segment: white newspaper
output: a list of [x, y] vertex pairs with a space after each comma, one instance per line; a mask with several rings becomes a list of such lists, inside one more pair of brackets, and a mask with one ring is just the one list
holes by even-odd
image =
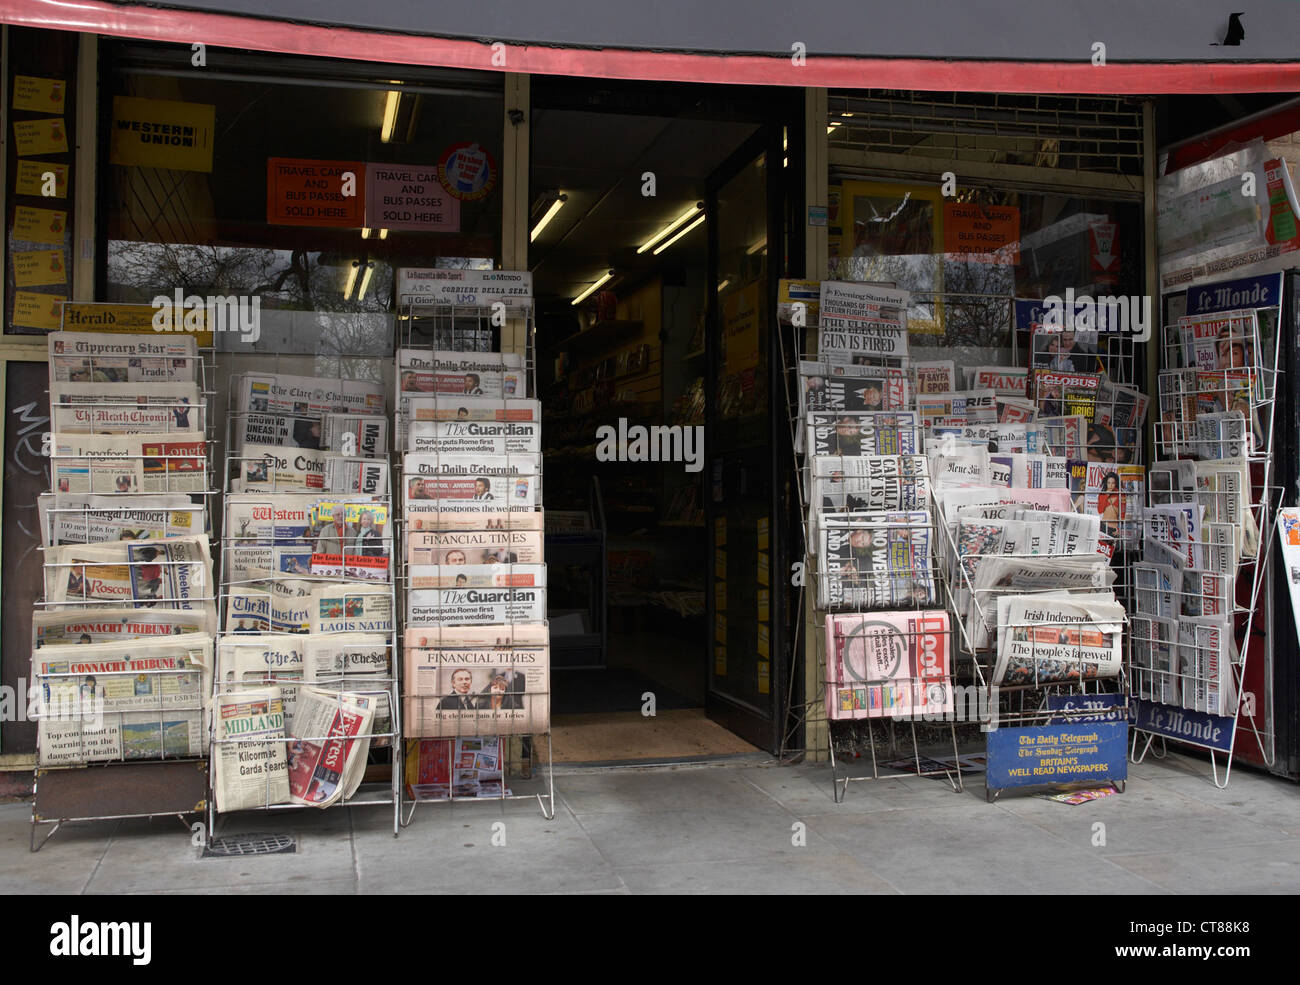
[[346, 458], [327, 450], [282, 447], [275, 445], [246, 444], [237, 457], [239, 471], [230, 477], [230, 492], [272, 495], [305, 491], [382, 495], [387, 492], [387, 459]]
[[437, 395], [506, 399], [527, 397], [527, 384], [522, 355], [509, 353], [461, 352], [402, 348], [397, 353], [396, 405], [395, 410], [395, 438], [398, 449], [406, 447], [407, 438], [406, 429], [410, 416], [409, 400], [414, 397]]
[[222, 812], [256, 808], [289, 802], [288, 765], [286, 747], [288, 722], [280, 687], [272, 686], [244, 688], [216, 695], [214, 716], [216, 751], [214, 758], [214, 787], [217, 811]]
[[352, 633], [389, 634], [394, 631], [394, 616], [392, 604], [392, 590], [389, 586], [355, 583], [329, 583], [312, 587], [309, 603], [309, 627], [312, 634], [345, 632]]
[[155, 539], [189, 535], [203, 532], [205, 507], [195, 504], [188, 495], [180, 493], [119, 497], [111, 495], [42, 493], [37, 499], [44, 545], [99, 543], [109, 541]]
[[1064, 597], [1043, 593], [1032, 595], [1008, 595], [997, 598], [998, 656], [991, 682], [999, 686], [1033, 686], [1062, 683], [1075, 683], [1117, 676], [1123, 664], [1122, 632], [1125, 621], [1125, 610], [1111, 595], [1093, 594]]
[[76, 383], [55, 381], [50, 386], [51, 426], [54, 431], [64, 434], [194, 433], [203, 431], [205, 405], [197, 385], [189, 382], [154, 383]]
[[56, 494], [113, 494], [202, 492], [208, 489], [207, 442], [196, 432], [161, 435], [54, 434], [51, 460], [52, 488]]
[[305, 685], [300, 688], [291, 734], [288, 761], [290, 802], [308, 806], [327, 807], [352, 795], [363, 780], [374, 715], [374, 701], [370, 696], [348, 692], [332, 692], [316, 686]]
[[191, 382], [199, 379], [196, 341], [192, 336], [181, 334], [162, 334], [53, 332], [48, 337], [51, 382], [110, 383]]

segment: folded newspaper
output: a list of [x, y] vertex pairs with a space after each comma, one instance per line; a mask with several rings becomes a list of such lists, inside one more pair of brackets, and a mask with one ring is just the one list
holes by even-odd
[[347, 692], [335, 692], [311, 685], [303, 685], [300, 689], [290, 736], [288, 756], [289, 798], [292, 803], [324, 808], [353, 796], [364, 776], [375, 704], [371, 696]]
[[155, 539], [190, 535], [203, 532], [205, 507], [195, 504], [188, 495], [180, 493], [119, 497], [112, 495], [43, 493], [37, 499], [44, 545], [100, 543], [109, 541]]
[[193, 382], [199, 379], [196, 341], [193, 336], [87, 332], [52, 332], [48, 337], [51, 382], [103, 383]]
[[260, 808], [290, 801], [286, 745], [288, 720], [280, 688], [273, 685], [240, 689], [216, 695], [214, 721], [215, 728], [214, 787], [218, 812]]
[[51, 460], [52, 488], [56, 494], [82, 493], [112, 494], [205, 492], [208, 487], [207, 444], [196, 431], [193, 438], [183, 435], [148, 435], [54, 434]]
[[1032, 595], [1008, 595], [997, 598], [998, 656], [991, 682], [999, 686], [1039, 686], [1047, 684], [1073, 683], [1117, 676], [1123, 665], [1122, 631], [1126, 620], [1124, 608], [1108, 593], [1068, 594], [1041, 593]]

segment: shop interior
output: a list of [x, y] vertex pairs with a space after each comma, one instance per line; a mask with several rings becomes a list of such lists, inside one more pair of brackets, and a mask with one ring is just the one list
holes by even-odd
[[[556, 761], [666, 760], [752, 751], [753, 747], [705, 715], [708, 662], [713, 655], [705, 595], [710, 568], [703, 447], [687, 440], [678, 461], [636, 461], [635, 428], [655, 426], [690, 428], [706, 426], [710, 307], [708, 303], [710, 234], [704, 205], [710, 181], [761, 128], [758, 123], [719, 120], [690, 90], [646, 94], [617, 88], [596, 93], [534, 79], [530, 189], [530, 263], [537, 301], [538, 377], [542, 402]], [[725, 295], [765, 278], [766, 212], [761, 180], [718, 199], [720, 209], [748, 212], [746, 265], [713, 286], [721, 306]], [[625, 457], [601, 438], [606, 427], [629, 436]]]

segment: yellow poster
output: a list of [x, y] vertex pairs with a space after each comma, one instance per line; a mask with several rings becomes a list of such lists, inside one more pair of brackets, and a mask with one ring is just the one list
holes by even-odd
[[757, 538], [758, 542], [757, 546], [761, 550], [767, 549], [769, 545], [769, 517], [762, 517], [757, 520]]
[[770, 589], [759, 589], [757, 592], [757, 617], [759, 622], [767, 622], [770, 618]]
[[67, 152], [68, 146], [65, 124], [62, 117], [35, 120], [14, 121], [14, 137], [18, 155], [27, 156]]
[[715, 659], [714, 672], [715, 676], [726, 676], [727, 669], [726, 648], [724, 645], [715, 645]]
[[759, 584], [766, 586], [770, 584], [770, 564], [769, 555], [766, 550], [761, 550], [758, 555], [758, 563], [757, 576]]
[[[146, 304], [121, 304], [79, 302], [65, 305], [62, 326], [65, 331], [127, 333], [155, 333], [153, 322], [156, 309]], [[194, 337], [197, 347], [210, 347], [213, 342], [213, 333], [209, 330], [187, 332]], [[203, 314], [206, 323], [206, 310]]]
[[757, 648], [760, 655], [766, 658], [770, 659], [770, 629], [768, 625], [764, 624], [760, 624], [757, 628]]
[[725, 644], [727, 640], [727, 622], [726, 615], [721, 613], [715, 613], [715, 642]]
[[62, 113], [64, 109], [67, 85], [63, 79], [50, 79], [18, 75], [14, 77], [13, 88], [12, 109], [50, 113]]
[[123, 96], [114, 96], [111, 129], [110, 164], [204, 172], [212, 172], [216, 109], [213, 105]]
[[727, 587], [725, 581], [717, 581], [715, 584], [715, 610], [724, 612], [727, 608]]
[[[68, 170], [67, 165], [48, 162], [21, 160], [17, 163], [15, 189], [17, 194], [39, 197], [67, 198]], [[48, 184], [45, 178], [46, 173], [52, 173], [54, 177], [53, 186], [53, 195], [47, 196], [46, 191]]]
[[67, 269], [63, 249], [46, 251], [16, 252], [12, 255], [15, 284], [19, 287], [26, 287], [67, 284]]
[[63, 245], [67, 226], [67, 212], [63, 210], [51, 210], [22, 206], [15, 207], [12, 236], [15, 241]]
[[757, 689], [759, 694], [766, 694], [770, 693], [770, 662], [766, 661], [759, 661], [757, 665], [758, 674], [757, 679]]
[[725, 297], [723, 301], [723, 320], [724, 373], [736, 373], [757, 366], [759, 361], [759, 334], [762, 282], [756, 280]]
[[53, 331], [58, 330], [60, 326], [60, 312], [62, 303], [67, 297], [63, 295], [44, 294], [27, 291], [15, 291], [14, 296], [14, 305], [12, 323], [14, 327], [22, 327]]

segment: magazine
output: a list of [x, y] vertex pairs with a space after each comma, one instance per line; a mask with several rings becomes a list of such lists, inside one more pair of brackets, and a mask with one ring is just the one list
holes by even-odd
[[214, 758], [214, 790], [217, 810], [223, 812], [256, 808], [289, 802], [288, 766], [286, 752], [286, 732], [289, 722], [280, 688], [272, 686], [241, 689], [231, 693], [219, 693], [215, 699], [216, 754]]
[[1082, 417], [1089, 422], [1093, 421], [1096, 411], [1101, 375], [1096, 373], [1069, 373], [1053, 369], [1035, 369], [1033, 376], [1034, 399], [1040, 415], [1047, 417]]
[[1103, 369], [1097, 355], [1099, 343], [1098, 334], [1094, 329], [1070, 330], [1042, 324], [1032, 326], [1031, 337], [1030, 367], [1036, 376], [1038, 371], [1045, 370], [1067, 374], [1095, 374]]
[[862, 614], [827, 614], [826, 619], [826, 712], [832, 720], [881, 717], [898, 718], [950, 715], [954, 709], [952, 686], [952, 631], [948, 612], [940, 610]]

